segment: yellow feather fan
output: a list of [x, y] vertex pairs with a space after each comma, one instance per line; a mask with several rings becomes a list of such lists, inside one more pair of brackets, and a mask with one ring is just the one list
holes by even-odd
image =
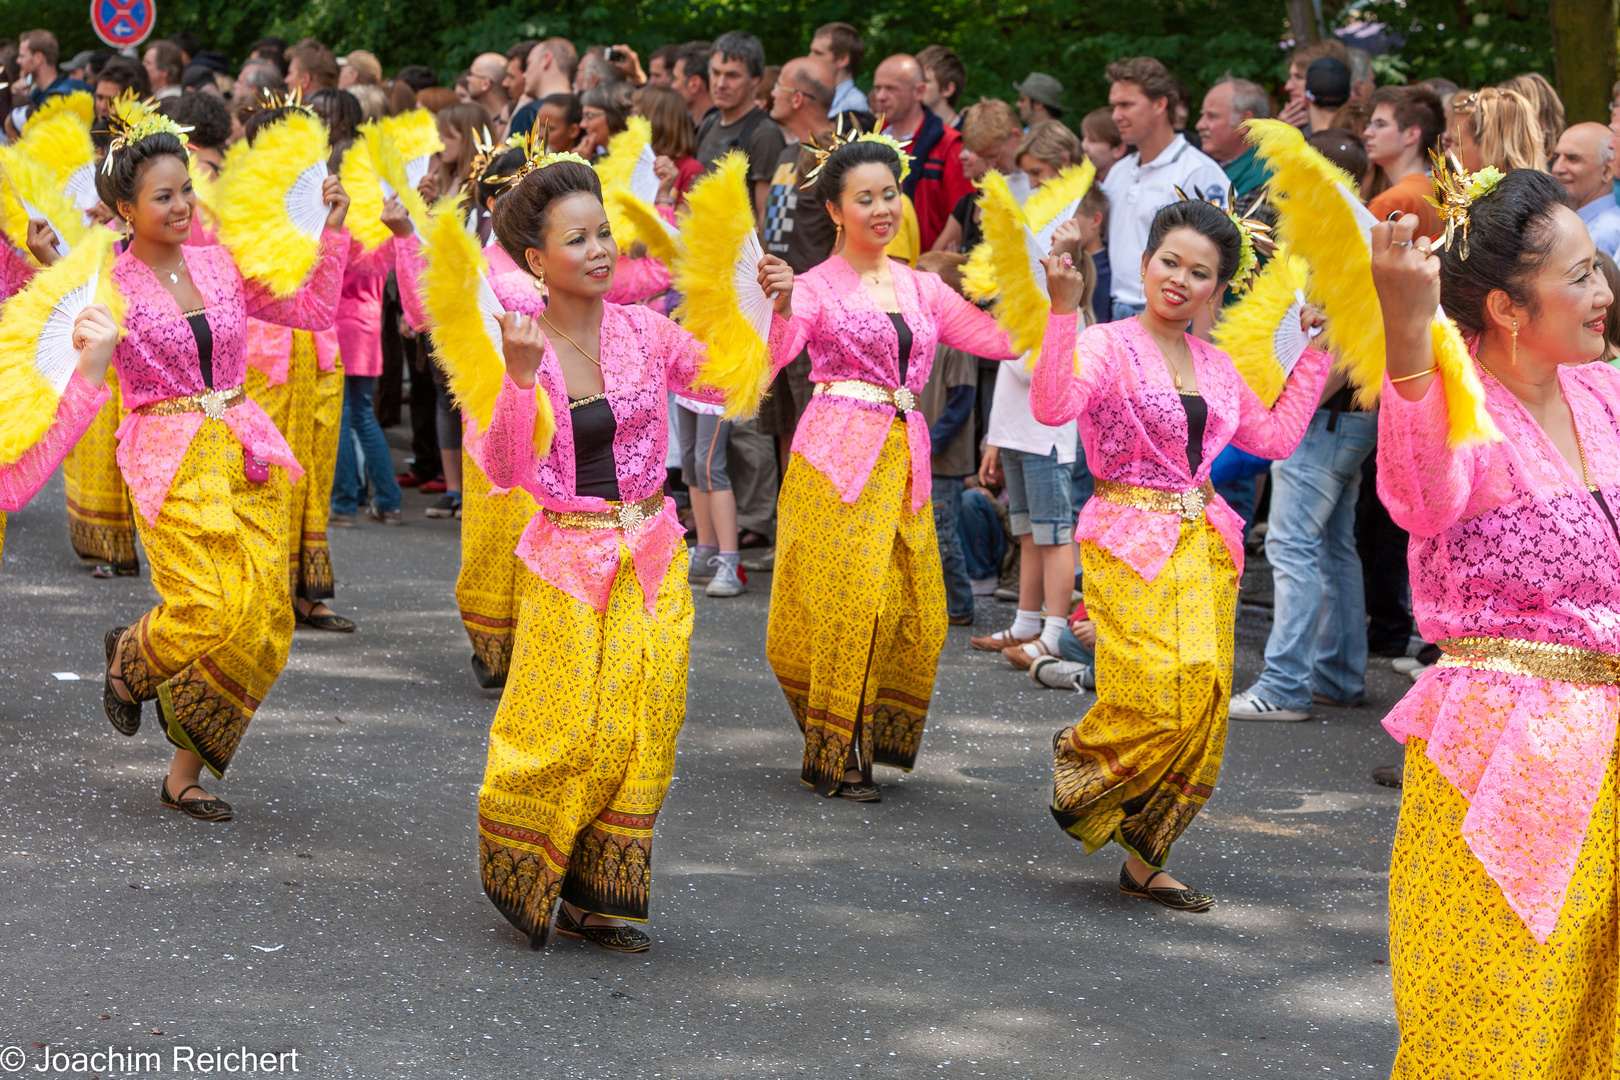
[[219, 240], [232, 255], [244, 276], [264, 282], [278, 298], [292, 296], [304, 283], [316, 261], [328, 210], [321, 198], [321, 188], [328, 175], [329, 142], [325, 125], [310, 113], [291, 109], [284, 117], [259, 129], [252, 143], [242, 139], [227, 151], [220, 181], [214, 193], [213, 211], [219, 222]]
[[1225, 308], [1213, 331], [1214, 343], [1229, 354], [1239, 375], [1268, 407], [1273, 405], [1283, 390], [1286, 378], [1277, 350], [1279, 329], [1284, 319], [1292, 317], [1297, 328], [1298, 312], [1295, 307], [1299, 293], [1308, 287], [1309, 266], [1303, 258], [1279, 249], [1268, 262], [1266, 267], [1239, 301]]
[[81, 212], [88, 212], [100, 202], [95, 185], [96, 158], [87, 124], [73, 110], [57, 110], [51, 117], [28, 124], [24, 135], [14, 147], [12, 153], [28, 155], [47, 167], [56, 179], [58, 185], [71, 199]]
[[615, 240], [621, 251], [627, 251], [639, 236], [638, 226], [623, 211], [621, 203], [614, 197], [618, 192], [633, 192], [631, 182], [644, 148], [650, 147], [651, 133], [650, 123], [645, 117], [633, 116], [628, 119], [626, 128], [610, 139], [606, 155], [597, 161], [595, 166], [602, 188], [604, 203]]
[[[650, 256], [672, 267], [677, 256], [676, 235], [656, 210], [625, 188], [606, 193], [605, 204], [611, 224], [616, 215], [625, 222], [631, 236], [645, 245]], [[619, 235], [619, 226], [614, 226], [615, 240]], [[621, 253], [627, 249], [621, 244]]]
[[383, 133], [393, 142], [404, 165], [408, 186], [414, 190], [427, 173], [432, 155], [441, 153], [445, 148], [439, 135], [435, 115], [425, 109], [417, 108], [379, 121]]
[[[1049, 252], [1051, 235], [1062, 220], [1073, 216], [1072, 206], [1086, 195], [1095, 178], [1095, 166], [1087, 159], [1081, 165], [1064, 168], [1057, 177], [1032, 193], [1018, 210], [1020, 218], [1036, 234], [1037, 242]], [[969, 261], [963, 271], [964, 290], [970, 298], [980, 301], [989, 301], [997, 295], [998, 287], [991, 251], [986, 244], [979, 244], [969, 255]], [[1012, 199], [1012, 206], [1017, 207], [1016, 199]]]
[[188, 159], [188, 170], [196, 200], [196, 208], [202, 222], [216, 237], [219, 229], [219, 218], [216, 210], [219, 196], [219, 188], [223, 178], [215, 179], [206, 174], [200, 166], [198, 156], [193, 152]]
[[[1360, 207], [1351, 178], [1306, 144], [1298, 129], [1277, 120], [1255, 120], [1248, 125], [1248, 137], [1273, 170], [1271, 202], [1278, 215], [1279, 240], [1312, 267], [1311, 301], [1327, 316], [1326, 334], [1364, 408], [1375, 404], [1381, 389], [1386, 358], [1382, 316], [1370, 272], [1370, 250], [1361, 226], [1368, 216]], [[1435, 330], [1435, 358], [1447, 396], [1452, 446], [1500, 439], [1500, 433], [1484, 408], [1484, 392], [1475, 364], [1450, 320], [1437, 318]]]
[[95, 109], [92, 94], [87, 91], [78, 91], [70, 94], [50, 96], [25, 122], [21, 133], [26, 137], [36, 126], [50, 121], [62, 115], [72, 115], [82, 122], [87, 130], [95, 119]]
[[397, 194], [419, 232], [426, 223], [428, 208], [421, 194], [410, 180], [405, 159], [401, 156], [398, 144], [384, 133], [381, 138], [375, 140], [372, 146], [378, 174], [382, 181]]
[[[71, 345], [71, 326], [76, 313], [90, 302], [107, 303], [116, 322], [122, 324], [125, 306], [111, 279], [112, 247], [117, 235], [99, 225], [85, 235], [72, 252], [38, 274], [6, 304], [0, 317], [0, 399], [6, 406], [0, 413], [0, 463], [12, 463], [44, 436], [53, 421], [59, 397], [75, 366], [78, 352]], [[94, 298], [86, 287], [95, 278]]]
[[689, 212], [682, 225], [671, 285], [685, 297], [675, 314], [684, 327], [708, 347], [708, 356], [698, 375], [697, 385], [723, 390], [728, 419], [754, 415], [773, 375], [768, 345], [770, 303], [743, 264], [758, 258], [759, 245], [747, 180], [748, 159], [735, 150], [721, 159], [687, 194]]
[[392, 232], [380, 221], [385, 199], [379, 173], [375, 147], [383, 136], [379, 120], [372, 120], [360, 126], [356, 138], [344, 155], [339, 174], [343, 186], [350, 199], [350, 205], [346, 218], [346, 227], [366, 252], [374, 251], [391, 238]]
[[985, 252], [976, 266], [971, 256], [964, 277], [964, 287], [978, 300], [985, 294], [975, 294], [987, 278], [994, 285], [992, 311], [1020, 353], [1035, 353], [1041, 348], [1051, 304], [1031, 261], [1040, 244], [1030, 229], [1004, 176], [992, 170], [981, 181], [980, 205], [984, 240], [975, 251]]
[[[435, 355], [443, 365], [452, 396], [483, 432], [488, 430], [506, 370], [497, 318], [503, 309], [488, 281], [488, 266], [476, 239], [462, 227], [459, 194], [442, 198], [428, 216], [422, 239], [425, 266], [421, 279], [422, 303], [431, 323]], [[533, 443], [539, 457], [548, 456], [556, 426], [549, 396], [537, 381], [535, 392], [537, 411]]]
[[70, 197], [63, 192], [51, 170], [17, 146], [6, 149], [0, 157], [0, 166], [4, 172], [4, 182], [0, 184], [0, 227], [19, 250], [27, 251], [25, 244], [29, 218], [43, 217], [50, 223], [64, 252], [76, 249], [89, 232], [83, 217]]

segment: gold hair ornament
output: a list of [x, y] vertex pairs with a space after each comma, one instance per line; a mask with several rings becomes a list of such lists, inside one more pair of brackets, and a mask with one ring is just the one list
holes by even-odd
[[1433, 163], [1432, 178], [1435, 195], [1427, 198], [1445, 222], [1445, 235], [1440, 249], [1448, 251], [1460, 226], [1461, 238], [1459, 251], [1460, 259], [1466, 261], [1469, 255], [1468, 234], [1472, 206], [1475, 201], [1491, 193], [1504, 178], [1504, 173], [1490, 166], [1470, 174], [1450, 152], [1443, 156], [1431, 150], [1430, 155]]
[[[1229, 185], [1226, 206], [1216, 198], [1204, 199], [1227, 215], [1240, 234], [1240, 259], [1229, 285], [1233, 292], [1240, 293], [1249, 289], [1258, 266], [1258, 253], [1264, 253], [1269, 257], [1278, 246], [1271, 236], [1271, 226], [1254, 215], [1264, 203], [1268, 191], [1264, 189], [1245, 215], [1241, 216], [1228, 207], [1236, 203], [1235, 187]], [[1173, 186], [1181, 201], [1196, 201], [1179, 187]]]
[[294, 88], [284, 92], [278, 92], [269, 88], [261, 88], [253, 104], [253, 111], [266, 111], [280, 109], [296, 110], [313, 117], [317, 116], [314, 109], [304, 103], [300, 89]]
[[573, 151], [551, 152], [548, 147], [549, 135], [549, 120], [536, 139], [532, 129], [516, 145], [523, 147], [527, 160], [515, 174], [485, 178], [484, 182], [492, 186], [501, 187], [516, 184], [529, 174], [561, 162], [573, 162], [590, 167], [590, 163]]
[[182, 125], [159, 112], [155, 99], [140, 99], [132, 89], [127, 89], [113, 101], [107, 124], [113, 135], [107, 154], [103, 170], [110, 174], [115, 156], [147, 138], [159, 134], [172, 134], [184, 144], [193, 127]]
[[844, 131], [845, 115], [840, 113], [837, 126], [829, 135], [825, 147], [812, 137], [806, 145], [816, 160], [814, 165], [806, 174], [800, 189], [808, 189], [813, 185], [831, 155], [840, 148], [853, 142], [872, 142], [887, 146], [896, 153], [900, 163], [900, 179], [902, 183], [910, 175], [910, 156], [906, 148], [910, 142], [903, 143], [895, 137], [884, 132], [885, 116], [878, 116], [871, 131], [862, 133], [856, 126], [848, 135]]

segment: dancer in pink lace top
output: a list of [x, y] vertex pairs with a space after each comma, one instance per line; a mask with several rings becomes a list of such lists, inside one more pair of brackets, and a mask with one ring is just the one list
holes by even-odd
[[[845, 236], [841, 251], [798, 278], [788, 339], [780, 347], [790, 358], [807, 347], [815, 393], [799, 425], [778, 505], [779, 525], [766, 654], [805, 740], [801, 779], [821, 794], [865, 802], [881, 799], [871, 774], [874, 763], [909, 770], [915, 765], [947, 625], [942, 577], [929, 500], [932, 488], [929, 432], [916, 398], [929, 379], [937, 342], [988, 358], [1009, 359], [1016, 354], [993, 318], [956, 295], [937, 275], [916, 272], [884, 253], [901, 222], [900, 155], [883, 143], [857, 140], [835, 150], [824, 163], [814, 189]], [[1057, 326], [1073, 325], [1075, 315], [1053, 313], [1049, 342], [1058, 340]]]
[[[1373, 274], [1383, 312], [1388, 365], [1379, 414], [1378, 489], [1394, 520], [1409, 532], [1413, 607], [1420, 631], [1445, 654], [1386, 717], [1385, 727], [1406, 746], [1403, 799], [1390, 873], [1390, 944], [1399, 1044], [1393, 1076], [1494, 1075], [1546, 1079], [1610, 1075], [1620, 1057], [1613, 1007], [1620, 990], [1616, 911], [1620, 909], [1620, 826], [1615, 747], [1620, 698], [1620, 373], [1600, 362], [1611, 290], [1597, 267], [1594, 243], [1551, 176], [1517, 169], [1471, 205], [1466, 263], [1457, 246], [1435, 258], [1411, 243], [1418, 219], [1410, 216], [1373, 232]], [[1439, 303], [1473, 349], [1499, 440], [1461, 448], [1450, 445], [1446, 387], [1437, 378], [1429, 322]]]
[[1208, 478], [1213, 461], [1228, 443], [1267, 458], [1286, 458], [1303, 438], [1328, 372], [1328, 356], [1315, 350], [1302, 357], [1274, 407], [1269, 409], [1238, 375], [1229, 356], [1186, 332], [1192, 313], [1221, 296], [1247, 242], [1226, 212], [1203, 202], [1183, 201], [1160, 209], [1151, 227], [1143, 267], [1147, 310], [1137, 317], [1087, 328], [1074, 347], [1047, 350], [1035, 368], [1030, 406], [1037, 421], [1054, 425], [1078, 418], [1086, 459], [1096, 478], [1095, 497], [1086, 503], [1074, 535], [1081, 545], [1086, 606], [1097, 627], [1096, 668], [1097, 702], [1081, 721], [1054, 737], [1054, 818], [1091, 853], [1113, 840], [1129, 853], [1120, 875], [1120, 891], [1181, 910], [1204, 911], [1215, 901], [1162, 871], [1171, 846], [1211, 795], [1223, 756], [1232, 673], [1235, 606], [1243, 559], [1241, 518], [1214, 492]]
[[[540, 505], [519, 542], [518, 554], [534, 575], [521, 592], [522, 605], [506, 687], [490, 733], [489, 757], [479, 797], [479, 860], [485, 891], [501, 913], [539, 948], [561, 898], [557, 929], [617, 951], [644, 951], [652, 941], [626, 922], [647, 920], [653, 826], [673, 775], [675, 739], [683, 722], [692, 610], [684, 532], [664, 491], [669, 390], [716, 402], [720, 394], [691, 388], [707, 351], [689, 333], [649, 309], [605, 303], [618, 259], [595, 172], [571, 154], [535, 163], [494, 205], [494, 233], [513, 266], [546, 283], [549, 297], [539, 319], [504, 313], [505, 373], [488, 428], [471, 452], [494, 487], [523, 489]], [[793, 276], [785, 263], [767, 256], [758, 273], [781, 314], [790, 303]], [[773, 342], [784, 341], [786, 327], [778, 316]], [[778, 366], [791, 356], [772, 352]]]
[[266, 288], [244, 280], [225, 248], [188, 246], [195, 207], [184, 144], [173, 130], [148, 122], [111, 153], [96, 178], [102, 199], [129, 227], [132, 239], [110, 273], [126, 304], [124, 335], [115, 355], [127, 417], [118, 430], [118, 462], [132, 492], [138, 525], [161, 601], [134, 626], [107, 633], [106, 713], [118, 732], [132, 736], [141, 722], [141, 702], [156, 699], [166, 737], [178, 747], [159, 793], [164, 804], [202, 820], [227, 820], [233, 810], [199, 786], [201, 767], [222, 776], [260, 702], [285, 663], [293, 628], [286, 580], [286, 528], [289, 487], [303, 472], [275, 425], [243, 391], [246, 366], [244, 331], [248, 315], [313, 331], [330, 327], [349, 244], [343, 225], [348, 200], [334, 177], [323, 192], [330, 209], [317, 263], [300, 293], [277, 301]]

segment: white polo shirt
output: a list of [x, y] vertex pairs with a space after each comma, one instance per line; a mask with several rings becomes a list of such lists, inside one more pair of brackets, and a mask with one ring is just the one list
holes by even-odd
[[1108, 236], [1109, 259], [1112, 270], [1112, 297], [1115, 302], [1139, 306], [1145, 303], [1140, 268], [1153, 218], [1162, 207], [1179, 200], [1177, 186], [1190, 197], [1214, 200], [1226, 207], [1230, 182], [1223, 168], [1179, 134], [1153, 161], [1143, 164], [1137, 151], [1116, 162], [1103, 181], [1103, 190], [1110, 200]]

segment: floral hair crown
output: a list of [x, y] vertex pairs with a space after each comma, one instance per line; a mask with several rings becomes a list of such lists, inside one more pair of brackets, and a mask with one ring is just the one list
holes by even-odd
[[840, 114], [836, 129], [828, 135], [825, 147], [813, 137], [806, 145], [816, 160], [815, 164], [806, 174], [800, 189], [809, 189], [818, 178], [829, 157], [838, 149], [853, 142], [872, 142], [886, 146], [894, 151], [900, 163], [900, 178], [902, 182], [910, 175], [910, 156], [906, 148], [908, 144], [884, 132], [885, 118], [879, 115], [871, 131], [861, 133], [857, 127], [846, 135], [844, 128], [845, 114]]
[[140, 99], [133, 89], [127, 89], [112, 102], [107, 126], [113, 135], [103, 169], [110, 174], [115, 156], [148, 137], [165, 133], [173, 135], [185, 143], [185, 136], [193, 130], [160, 113], [155, 99]]
[[1468, 234], [1472, 206], [1475, 201], [1491, 193], [1505, 177], [1501, 171], [1489, 166], [1473, 173], [1467, 172], [1453, 154], [1440, 155], [1431, 150], [1430, 155], [1433, 163], [1432, 178], [1435, 195], [1427, 199], [1438, 211], [1446, 226], [1441, 250], [1448, 250], [1459, 227], [1461, 231], [1459, 258], [1465, 262], [1469, 255]]
[[1226, 205], [1222, 205], [1218, 197], [1204, 200], [1195, 200], [1176, 185], [1174, 189], [1182, 201], [1206, 201], [1226, 214], [1237, 229], [1240, 237], [1240, 260], [1229, 286], [1234, 292], [1243, 292], [1249, 288], [1258, 265], [1258, 255], [1263, 252], [1269, 256], [1278, 247], [1271, 236], [1271, 225], [1254, 216], [1264, 203], [1267, 192], [1266, 188], [1242, 216], [1228, 208], [1236, 203], [1235, 187], [1229, 186]]
[[284, 92], [278, 92], [269, 88], [261, 88], [253, 104], [253, 111], [267, 111], [279, 109], [294, 110], [313, 117], [317, 115], [312, 108], [303, 103], [300, 89], [294, 88]]
[[579, 155], [570, 151], [552, 152], [548, 148], [549, 134], [549, 120], [536, 139], [533, 129], [524, 135], [509, 138], [504, 146], [521, 147], [525, 152], [526, 161], [515, 174], [488, 177], [483, 181], [491, 186], [502, 187], [516, 184], [530, 173], [561, 162], [573, 162], [590, 167], [590, 163]]

